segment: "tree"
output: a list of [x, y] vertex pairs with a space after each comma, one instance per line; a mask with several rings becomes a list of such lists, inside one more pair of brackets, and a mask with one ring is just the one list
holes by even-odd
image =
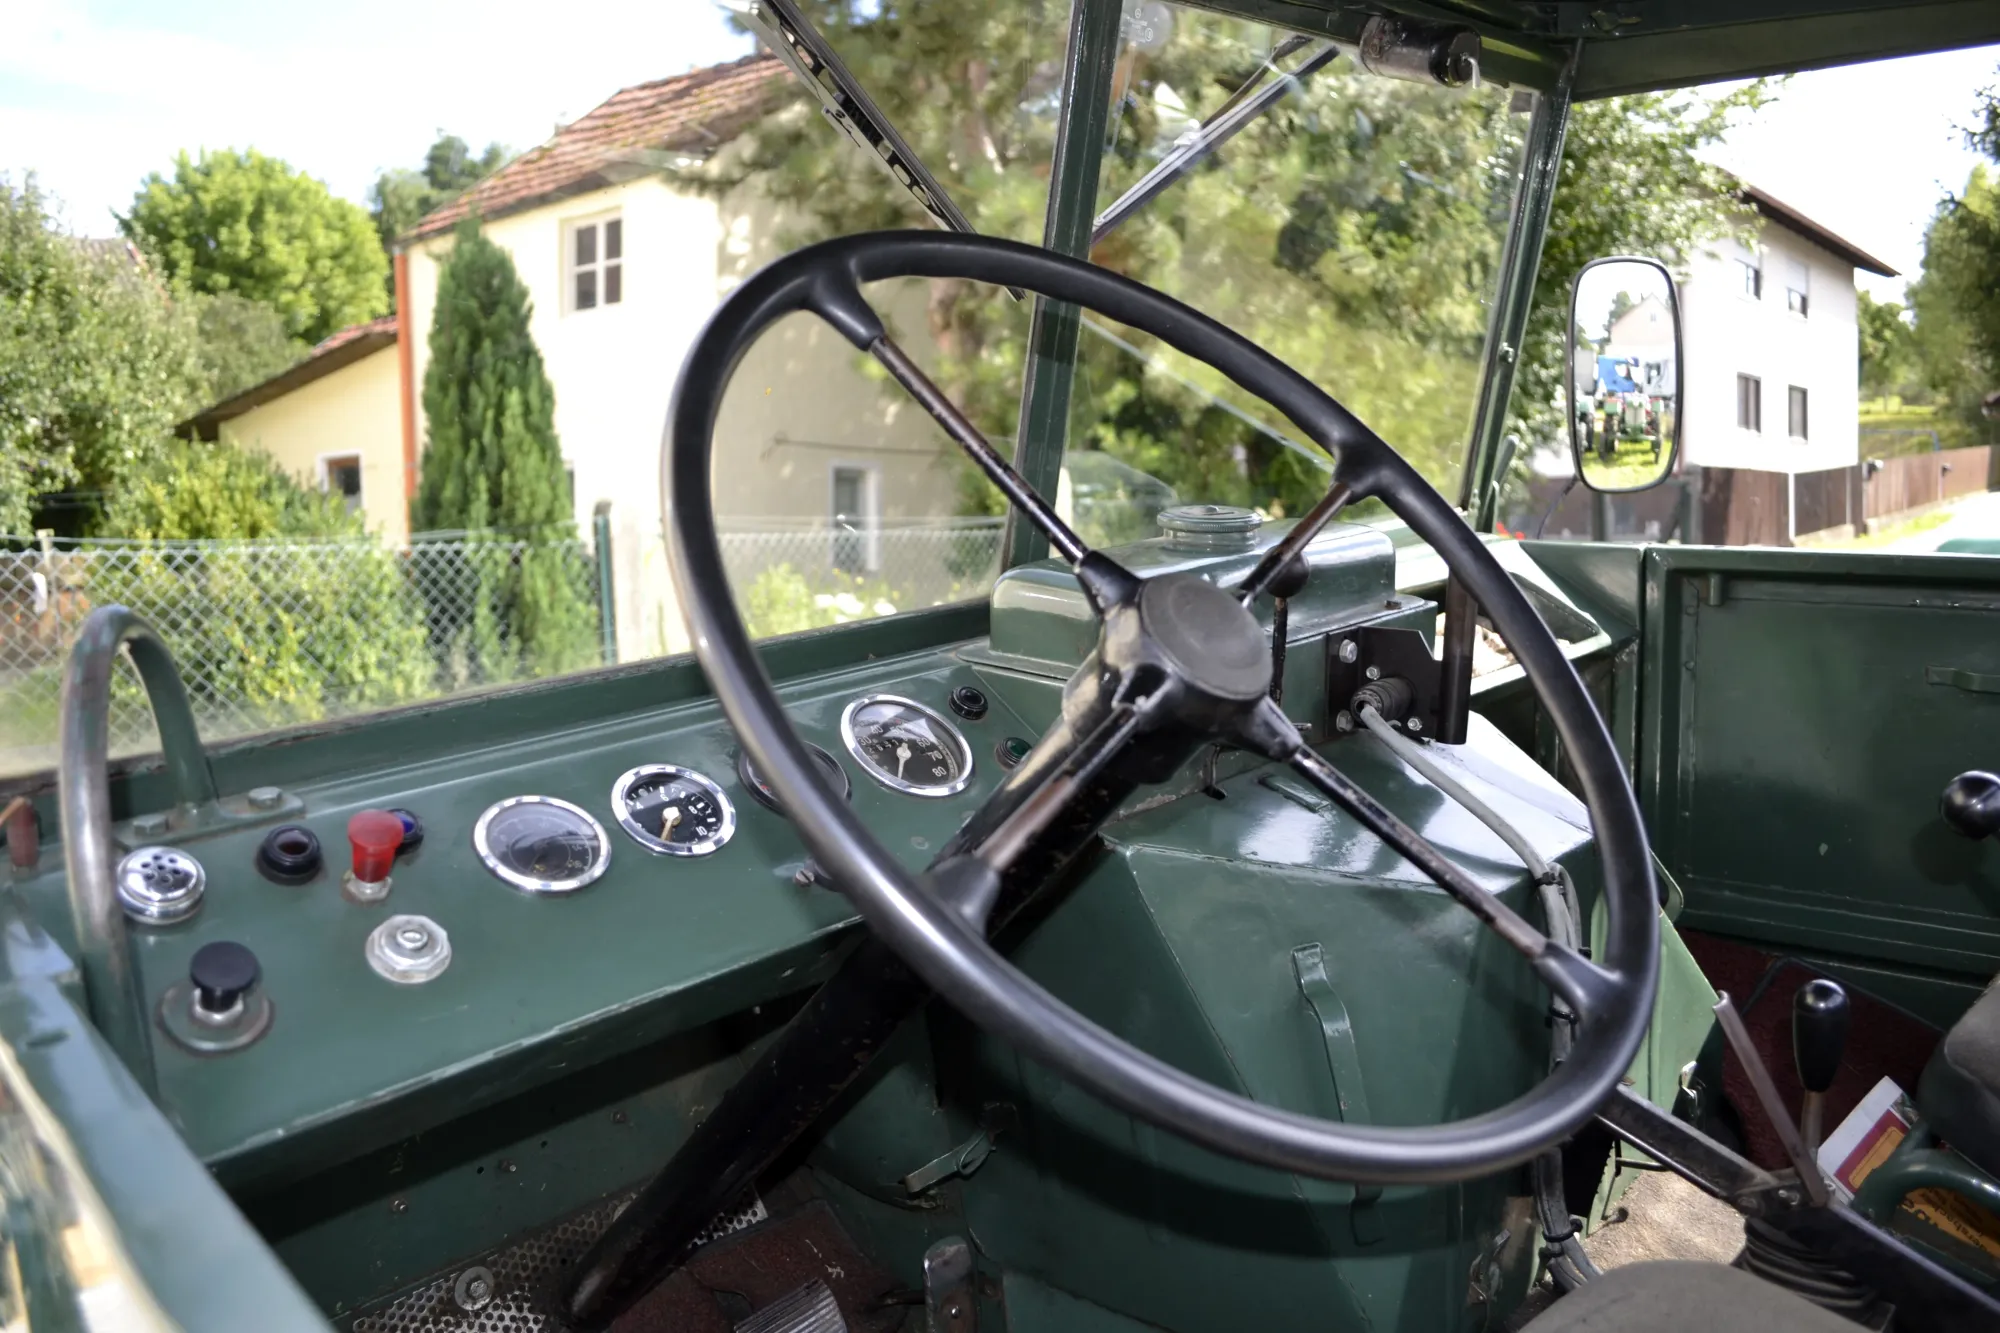
[[251, 151], [204, 152], [197, 161], [184, 152], [177, 157], [172, 180], [154, 172], [142, 184], [121, 226], [166, 277], [192, 291], [210, 294], [227, 292], [271, 305], [283, 315], [288, 333], [310, 343], [386, 312], [387, 262], [366, 211], [331, 194], [323, 183], [277, 159]]
[[427, 442], [412, 524], [419, 529], [488, 532], [523, 543], [517, 556], [494, 550], [481, 557], [478, 572], [483, 595], [464, 617], [468, 628], [460, 649], [487, 678], [503, 678], [512, 659], [536, 675], [565, 670], [592, 659], [596, 611], [579, 587], [566, 543], [573, 535], [572, 499], [553, 423], [554, 395], [530, 332], [531, 300], [507, 253], [481, 234], [476, 217], [461, 224], [441, 269], [423, 389]]
[[298, 363], [310, 352], [308, 346], [288, 333], [283, 314], [270, 305], [229, 292], [193, 296], [204, 378], [206, 403], [217, 403], [268, 379]]
[[1913, 341], [1922, 379], [1937, 396], [1943, 413], [1978, 431], [1982, 426], [1982, 397], [2000, 386], [2000, 303], [1993, 294], [2000, 291], [2000, 183], [1983, 165], [1975, 166], [1962, 193], [1940, 202], [1927, 229], [1921, 273], [1907, 290], [1914, 318]]
[[[62, 231], [31, 176], [18, 188], [0, 176], [0, 532], [24, 533], [35, 524], [38, 502], [60, 492], [102, 493], [123, 473], [165, 449], [173, 426], [200, 405], [205, 384], [193, 314], [120, 244], [82, 242]], [[88, 518], [63, 525], [72, 531], [89, 525]]]
[[420, 169], [394, 169], [381, 173], [369, 194], [370, 209], [384, 252], [393, 251], [397, 238], [411, 230], [428, 213], [491, 174], [511, 157], [511, 151], [494, 141], [475, 157], [465, 140], [440, 130]]
[[1897, 302], [1878, 302], [1864, 289], [1857, 292], [1857, 320], [1859, 331], [1860, 392], [1862, 398], [1879, 398], [1894, 394], [1909, 398], [1917, 388], [1917, 352], [1914, 330], [1905, 317], [1905, 308]]
[[[1344, 56], [1303, 84], [1098, 245], [1092, 260], [1184, 298], [1280, 356], [1337, 395], [1440, 485], [1450, 485], [1462, 456], [1527, 120], [1502, 93], [1466, 94], [1363, 76]], [[1064, 5], [1044, 0], [992, 5], [906, 0], [812, 0], [807, 11], [981, 232], [1039, 241], [1046, 198]], [[1665, 93], [1578, 106], [1517, 392], [1515, 426], [1547, 437], [1561, 424], [1557, 393], [1568, 282], [1589, 257], [1638, 250], [1678, 258], [1740, 217], [1731, 181], [1693, 155], [1765, 91], [1758, 84], [1720, 99]], [[1184, 497], [1262, 505], [1275, 513], [1299, 513], [1326, 485], [1323, 459], [1283, 442], [1297, 430], [1214, 374], [1141, 337], [1125, 347], [1088, 328], [1080, 352], [1068, 447], [1100, 449], [1173, 484]], [[782, 204], [791, 244], [917, 218], [908, 197], [791, 102], [754, 124], [730, 151], [675, 176], [718, 192], [749, 187]], [[1217, 16], [1179, 13], [1163, 45], [1126, 54], [1099, 201], [1116, 197], [1254, 72], [1275, 38], [1271, 29]], [[972, 283], [934, 282], [927, 311], [940, 384], [992, 436], [1014, 432], [1027, 326], [1023, 307]], [[991, 508], [995, 499], [982, 480], [967, 480], [966, 508]]]

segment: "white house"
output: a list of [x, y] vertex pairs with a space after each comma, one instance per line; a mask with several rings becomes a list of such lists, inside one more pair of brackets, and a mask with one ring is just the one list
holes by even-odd
[[[555, 391], [555, 420], [581, 525], [607, 503], [613, 531], [620, 656], [623, 660], [686, 649], [685, 630], [671, 591], [661, 537], [658, 460], [669, 398], [684, 355], [721, 298], [746, 275], [783, 252], [781, 220], [751, 186], [718, 197], [672, 182], [668, 168], [724, 151], [741, 128], [767, 110], [789, 76], [776, 58], [761, 55], [622, 90], [421, 222], [404, 240], [396, 259], [407, 491], [413, 495], [425, 425], [421, 398], [439, 270], [460, 219], [476, 212], [486, 236], [508, 251], [534, 302], [531, 329]], [[860, 353], [816, 317], [795, 314], [770, 331], [739, 368], [718, 425], [714, 501], [723, 528], [808, 527], [835, 519], [870, 532], [883, 521], [950, 515], [958, 478], [941, 431], [921, 409], [860, 372]], [[915, 283], [869, 293], [919, 361], [929, 363], [925, 290]], [[833, 559], [865, 574], [878, 546], [872, 538], [848, 542]], [[853, 151], [829, 130], [827, 152]], [[857, 155], [855, 171], [874, 169]]]
[[1698, 257], [1681, 281], [1685, 367], [1682, 460], [1685, 465], [1746, 469], [1796, 474], [1858, 463], [1858, 338], [1855, 272], [1858, 267], [1892, 278], [1897, 272], [1824, 226], [1751, 184], [1741, 191], [1759, 216], [1752, 237], [1712, 248]]

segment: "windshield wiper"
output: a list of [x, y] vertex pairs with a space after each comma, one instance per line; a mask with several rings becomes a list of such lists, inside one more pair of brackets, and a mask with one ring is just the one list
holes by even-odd
[[750, 0], [731, 7], [816, 97], [826, 118], [873, 158], [902, 186], [940, 227], [967, 233], [975, 233], [969, 221], [809, 20], [788, 0]]
[[1171, 186], [1174, 182], [1338, 56], [1339, 49], [1327, 41], [1295, 70], [1281, 74], [1275, 82], [1266, 83], [1280, 58], [1308, 44], [1312, 40], [1296, 36], [1279, 45], [1245, 84], [1230, 95], [1221, 108], [1197, 129], [1183, 136], [1158, 164], [1099, 215], [1093, 225], [1091, 243], [1093, 247], [1117, 227]]

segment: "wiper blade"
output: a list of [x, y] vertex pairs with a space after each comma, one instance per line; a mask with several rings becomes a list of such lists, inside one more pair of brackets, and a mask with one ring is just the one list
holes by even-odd
[[940, 227], [961, 232], [975, 233], [969, 221], [805, 15], [789, 0], [750, 0], [732, 7], [816, 97], [826, 118], [873, 158], [902, 186]]
[[1264, 65], [1195, 131], [1182, 138], [1158, 164], [1100, 214], [1093, 224], [1091, 243], [1093, 247], [1117, 227], [1167, 189], [1174, 182], [1337, 57], [1339, 48], [1327, 41], [1294, 71], [1282, 75], [1274, 82], [1264, 83], [1278, 59], [1305, 44], [1310, 39], [1294, 38], [1280, 45]]

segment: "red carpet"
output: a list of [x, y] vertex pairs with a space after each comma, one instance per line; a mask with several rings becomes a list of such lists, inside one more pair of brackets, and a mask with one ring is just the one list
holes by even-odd
[[[1682, 938], [1716, 990], [1729, 993], [1741, 1013], [1756, 1049], [1769, 1069], [1795, 1124], [1803, 1094], [1794, 1067], [1791, 1036], [1791, 1006], [1798, 987], [1820, 973], [1798, 963], [1786, 962], [1747, 1011], [1759, 983], [1780, 956], [1742, 942], [1691, 932], [1682, 932]], [[1827, 1095], [1823, 1123], [1829, 1134], [1883, 1075], [1911, 1093], [1942, 1034], [1920, 1020], [1849, 987], [1851, 1026], [1841, 1069]], [[1743, 1122], [1747, 1155], [1761, 1166], [1774, 1169], [1789, 1165], [1778, 1139], [1761, 1110], [1745, 1072], [1732, 1053], [1725, 1057], [1724, 1092]]]

